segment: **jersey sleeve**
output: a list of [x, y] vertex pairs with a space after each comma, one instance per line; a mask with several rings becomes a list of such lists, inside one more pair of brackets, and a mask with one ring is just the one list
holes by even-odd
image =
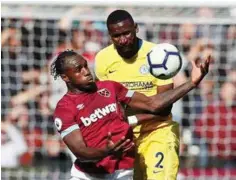
[[95, 60], [95, 65], [94, 69], [96, 77], [100, 80], [105, 80], [109, 79], [107, 78], [106, 69], [106, 63], [104, 63], [105, 58], [104, 58], [102, 54], [101, 53], [103, 52], [100, 52], [96, 55]]
[[76, 108], [75, 108], [69, 103], [62, 104], [62, 103], [58, 105], [57, 106], [54, 113], [54, 123], [56, 128], [60, 134], [62, 138], [62, 139], [67, 135], [73, 131], [77, 129], [79, 129], [79, 125], [77, 123], [75, 119], [76, 115]]
[[113, 82], [115, 90], [116, 96], [118, 101], [123, 103], [128, 104], [130, 101], [134, 93], [134, 91], [130, 90], [129, 90], [121, 84], [117, 82]]

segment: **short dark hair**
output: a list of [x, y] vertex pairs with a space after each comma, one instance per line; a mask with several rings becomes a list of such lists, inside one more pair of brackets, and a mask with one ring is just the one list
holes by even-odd
[[51, 65], [51, 74], [54, 78], [56, 80], [58, 76], [59, 76], [64, 73], [64, 72], [66, 65], [66, 58], [69, 57], [73, 56], [77, 56], [78, 54], [72, 50], [68, 50], [61, 52], [53, 62]]
[[133, 24], [134, 22], [133, 18], [130, 13], [124, 10], [116, 10], [114, 11], [108, 16], [106, 24], [107, 24], [107, 27], [109, 29], [108, 25], [109, 26], [111, 24], [119, 23], [120, 22], [127, 19], [130, 19]]

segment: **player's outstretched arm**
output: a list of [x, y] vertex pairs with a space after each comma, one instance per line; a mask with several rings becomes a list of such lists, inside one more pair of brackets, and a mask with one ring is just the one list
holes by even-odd
[[135, 145], [129, 140], [131, 139], [125, 139], [125, 137], [122, 137], [119, 141], [114, 143], [111, 139], [111, 133], [108, 133], [107, 138], [107, 146], [103, 148], [93, 148], [86, 146], [85, 142], [84, 141], [80, 130], [76, 129], [69, 134], [64, 137], [63, 140], [68, 147], [77, 158], [82, 160], [86, 160], [93, 161], [100, 160], [105, 157], [109, 155], [116, 155], [119, 151], [119, 153], [123, 153], [127, 151]]
[[190, 80], [176, 88], [175, 89], [164, 92], [151, 97], [148, 97], [143, 94], [136, 92], [134, 94], [131, 100], [128, 105], [131, 107], [149, 111], [154, 113], [160, 111], [171, 104], [172, 104], [181, 98], [191, 90], [195, 88], [201, 81], [208, 72], [211, 58], [210, 55], [203, 63], [198, 66], [196, 62], [192, 62], [192, 69], [191, 76]]

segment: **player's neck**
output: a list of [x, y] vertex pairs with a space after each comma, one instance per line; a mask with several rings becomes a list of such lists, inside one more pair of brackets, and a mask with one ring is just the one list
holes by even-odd
[[67, 85], [68, 91], [68, 93], [75, 94], [79, 94], [83, 93], [83, 91], [76, 87], [75, 87], [72, 85], [68, 83]]
[[84, 93], [84, 92], [78, 89], [68, 89], [68, 93], [73, 94], [79, 94]]
[[79, 86], [74, 86], [70, 84], [67, 84], [68, 89], [68, 93], [74, 94], [89, 93], [93, 93], [97, 91], [97, 86], [95, 82], [93, 82], [91, 83], [86, 86], [82, 86], [78, 85]]
[[142, 40], [141, 39], [137, 37], [136, 40], [134, 50], [133, 54], [134, 53], [132, 57], [132, 58], [137, 55], [138, 52], [142, 45]]

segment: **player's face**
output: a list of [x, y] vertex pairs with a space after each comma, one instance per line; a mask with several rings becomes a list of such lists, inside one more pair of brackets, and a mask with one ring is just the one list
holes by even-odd
[[125, 20], [115, 24], [110, 24], [108, 28], [111, 39], [118, 52], [120, 56], [127, 59], [133, 57], [137, 52], [137, 39], [136, 35], [137, 25], [133, 23], [130, 19], [127, 19]]
[[68, 66], [65, 71], [65, 75], [63, 78], [67, 83], [69, 87], [70, 88], [74, 90], [77, 89], [81, 91], [86, 91], [84, 92], [93, 91], [96, 89], [96, 85], [94, 81], [93, 77], [88, 67], [87, 61], [82, 57], [81, 56], [77, 56], [73, 58], [75, 59], [69, 60]]

